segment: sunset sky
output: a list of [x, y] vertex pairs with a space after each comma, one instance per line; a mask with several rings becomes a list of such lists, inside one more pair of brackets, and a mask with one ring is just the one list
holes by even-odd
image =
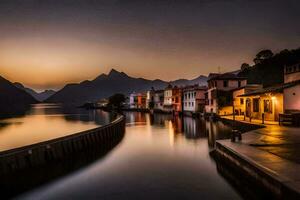
[[259, 50], [266, 48], [271, 49], [275, 52], [286, 48], [291, 49], [300, 47], [300, 11], [300, 0], [209, 0], [152, 0], [88, 0], [84, 1], [74, 0], [55, 0], [51, 1], [35, 0], [0, 0], [0, 75], [12, 81], [17, 81], [38, 90], [52, 88], [57, 89], [70, 82], [78, 82], [85, 79], [92, 79], [101, 73], [107, 73], [112, 68], [123, 71], [132, 76], [169, 80], [180, 78], [194, 78], [202, 74], [206, 75], [210, 72], [216, 72], [220, 66], [222, 72], [238, 69], [243, 61], [252, 64], [252, 59]]

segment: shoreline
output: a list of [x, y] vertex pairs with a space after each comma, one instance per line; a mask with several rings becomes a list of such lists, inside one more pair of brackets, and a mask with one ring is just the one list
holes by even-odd
[[[267, 136], [262, 136], [257, 132], [260, 130], [265, 130], [267, 126], [246, 123], [234, 121], [230, 119], [221, 119], [221, 121], [241, 127], [243, 124], [252, 125], [253, 130], [246, 131], [244, 132], [242, 141], [236, 142], [231, 142], [230, 139], [220, 140], [216, 141], [216, 148], [211, 153], [215, 161], [222, 167], [221, 171], [226, 171], [227, 176], [231, 171], [230, 179], [234, 179], [234, 174], [238, 174], [239, 177], [257, 185], [258, 188], [269, 192], [273, 198], [280, 199], [284, 198], [293, 199], [300, 199], [300, 185], [298, 181], [299, 176], [295, 174], [300, 165], [289, 160], [285, 159], [266, 151], [263, 151], [251, 145], [251, 141], [253, 141], [258, 137], [265, 137]], [[240, 182], [244, 180], [235, 180], [232, 182]]]

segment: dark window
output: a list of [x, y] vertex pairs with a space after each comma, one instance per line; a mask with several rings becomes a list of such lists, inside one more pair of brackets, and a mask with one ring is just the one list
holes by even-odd
[[178, 101], [178, 97], [175, 98], [175, 103], [176, 103], [180, 102]]
[[213, 99], [211, 99], [211, 105], [213, 105]]
[[272, 113], [272, 101], [270, 100], [264, 100], [264, 112], [267, 113]]
[[244, 103], [244, 99], [242, 98], [240, 98], [240, 104], [243, 105]]
[[238, 87], [241, 87], [241, 81], [238, 81]]
[[224, 81], [223, 82], [223, 87], [228, 87], [228, 81], [226, 80]]
[[258, 98], [254, 98], [253, 101], [253, 112], [259, 112], [259, 99]]

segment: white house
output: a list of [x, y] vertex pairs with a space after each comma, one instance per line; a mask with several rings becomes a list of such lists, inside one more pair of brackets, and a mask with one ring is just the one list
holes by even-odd
[[211, 113], [220, 114], [218, 115], [226, 114], [220, 109], [225, 105], [219, 105], [219, 100], [224, 99], [223, 103], [227, 104], [226, 103], [226, 98], [230, 96], [231, 99], [232, 95], [230, 91], [236, 88], [242, 87], [248, 84], [246, 78], [238, 76], [237, 74], [233, 73], [226, 73], [224, 74], [210, 74], [209, 76], [208, 85], [208, 89], [206, 95], [206, 103], [205, 110], [207, 113]]
[[283, 101], [284, 111], [285, 113], [300, 112], [300, 63], [298, 63], [298, 64], [290, 66], [286, 66], [284, 72], [284, 80], [285, 86], [283, 90]]
[[136, 93], [134, 92], [130, 94], [129, 101], [129, 107], [132, 109], [145, 109], [146, 107], [146, 95], [142, 93]]
[[[152, 86], [151, 90], [147, 91], [146, 96], [146, 108], [148, 109], [152, 109], [154, 106], [154, 101], [155, 91], [153, 87]], [[151, 104], [153, 104], [152, 106], [151, 108]]]
[[163, 110], [164, 106], [164, 90], [156, 90], [154, 96], [154, 109], [158, 111], [158, 110], [161, 111]]
[[172, 94], [173, 89], [172, 85], [169, 84], [165, 89], [164, 92], [164, 111], [172, 111], [172, 98], [173, 92]]
[[205, 103], [205, 94], [207, 90], [207, 87], [205, 86], [201, 86], [196, 85], [192, 86], [188, 86], [183, 89], [183, 111], [186, 113], [191, 113], [202, 112], [204, 111]]

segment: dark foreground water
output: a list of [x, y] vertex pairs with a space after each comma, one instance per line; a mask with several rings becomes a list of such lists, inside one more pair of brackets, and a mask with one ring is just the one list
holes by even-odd
[[126, 113], [126, 118], [127, 122], [126, 133], [122, 141], [115, 147], [103, 156], [92, 161], [76, 170], [71, 172], [33, 189], [25, 194], [19, 196], [19, 198], [32, 199], [241, 199], [239, 195], [223, 177], [219, 173], [216, 168], [216, 164], [209, 154], [214, 145], [215, 140], [221, 138], [227, 137], [231, 129], [219, 122], [211, 122], [187, 117], [182, 120], [168, 115], [156, 115], [152, 116], [148, 114], [131, 112], [133, 113]]

